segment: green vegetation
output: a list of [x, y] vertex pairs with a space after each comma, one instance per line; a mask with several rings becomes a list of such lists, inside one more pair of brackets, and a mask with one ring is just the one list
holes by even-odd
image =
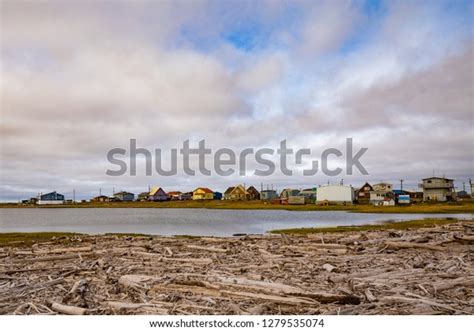
[[50, 241], [55, 238], [59, 240], [59, 242], [63, 243], [68, 241], [67, 237], [81, 235], [77, 233], [59, 232], [38, 232], [26, 233], [17, 232], [13, 233], [0, 233], [0, 246], [6, 246], [4, 245], [13, 246], [20, 246], [18, 245], [26, 246], [30, 246], [38, 242], [43, 242]]
[[451, 218], [446, 218], [438, 219], [428, 218], [426, 219], [405, 221], [399, 222], [386, 222], [381, 224], [371, 225], [349, 226], [330, 227], [320, 228], [299, 228], [275, 230], [271, 231], [271, 233], [282, 234], [290, 234], [303, 235], [315, 233], [334, 233], [358, 231], [392, 230], [401, 230], [422, 228], [455, 223], [462, 221]]
[[453, 202], [439, 203], [419, 203], [406, 206], [383, 206], [361, 205], [344, 206], [342, 205], [333, 205], [321, 206], [313, 204], [301, 205], [283, 205], [260, 201], [232, 201], [222, 200], [194, 201], [190, 201], [143, 202], [124, 202], [102, 203], [82, 203], [59, 205], [46, 205], [40, 206], [36, 205], [0, 204], [0, 207], [21, 208], [197, 208], [220, 209], [247, 209], [251, 210], [262, 209], [275, 209], [297, 211], [343, 211], [365, 213], [474, 213], [474, 201]]
[[140, 233], [106, 233], [103, 235], [108, 236], [126, 237], [150, 237], [153, 235], [149, 235]]

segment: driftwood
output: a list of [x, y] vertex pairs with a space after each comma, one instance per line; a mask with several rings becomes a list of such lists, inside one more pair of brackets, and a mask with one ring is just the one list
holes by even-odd
[[113, 301], [105, 301], [104, 305], [115, 310], [119, 312], [134, 310], [139, 310], [145, 308], [149, 313], [160, 314], [167, 314], [168, 310], [163, 308], [159, 305], [155, 304], [143, 303], [133, 303]]
[[464, 242], [469, 243], [474, 243], [474, 236], [471, 235], [471, 236], [466, 235], [460, 236], [455, 235], [453, 236], [456, 241]]
[[474, 288], [474, 277], [461, 277], [451, 280], [445, 280], [434, 283], [432, 285], [436, 291], [436, 292], [440, 292], [446, 290], [451, 289], [455, 287], [464, 287], [466, 286], [470, 288]]
[[388, 296], [380, 299], [381, 302], [388, 303], [402, 303], [419, 304], [431, 306], [441, 308], [449, 311], [456, 312], [457, 310], [445, 304], [443, 304], [430, 300], [419, 298], [411, 298], [399, 296]]
[[430, 250], [443, 251], [447, 249], [444, 247], [437, 246], [425, 244], [416, 243], [408, 242], [385, 242], [385, 244], [388, 248], [395, 249], [407, 249], [411, 248], [422, 249], [428, 249]]
[[50, 250], [34, 250], [34, 254], [36, 255], [47, 254], [56, 254], [75, 253], [86, 252], [90, 252], [92, 251], [92, 247], [73, 247], [71, 248], [52, 249]]
[[288, 297], [272, 295], [256, 293], [246, 292], [237, 292], [222, 290], [224, 291], [220, 291], [224, 296], [228, 296], [233, 298], [235, 297], [239, 297], [269, 301], [276, 302], [281, 304], [294, 305], [299, 305], [303, 304], [308, 305], [316, 305], [318, 302], [305, 298], [293, 297]]
[[0, 314], [297, 314], [474, 314], [474, 268], [472, 262], [474, 222], [463, 222], [423, 229], [363, 231], [301, 235], [283, 235], [245, 236], [237, 238], [180, 238], [152, 236], [140, 237], [104, 235], [63, 237], [29, 246], [24, 243], [0, 247]]
[[192, 245], [186, 245], [187, 248], [193, 250], [198, 250], [210, 252], [219, 253], [225, 253], [228, 251], [225, 249], [213, 247], [211, 247]]
[[87, 309], [78, 307], [64, 305], [59, 303], [53, 302], [51, 305], [51, 309], [55, 311], [63, 314], [72, 315], [83, 315], [87, 313]]

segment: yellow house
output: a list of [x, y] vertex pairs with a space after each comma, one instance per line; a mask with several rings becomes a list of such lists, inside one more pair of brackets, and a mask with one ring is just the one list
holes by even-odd
[[193, 194], [192, 199], [195, 200], [213, 200], [214, 196], [213, 191], [207, 188], [199, 187], [193, 191]]

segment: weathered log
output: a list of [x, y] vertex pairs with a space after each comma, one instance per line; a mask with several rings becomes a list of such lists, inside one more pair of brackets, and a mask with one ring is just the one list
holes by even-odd
[[436, 282], [432, 284], [432, 285], [437, 293], [438, 292], [450, 289], [455, 287], [462, 286], [474, 287], [474, 277], [462, 277], [451, 280], [445, 280], [440, 282]]
[[65, 248], [46, 250], [36, 250], [35, 249], [34, 254], [38, 255], [53, 254], [58, 254], [75, 253], [90, 252], [92, 251], [92, 247], [86, 246], [88, 247], [77, 247]]
[[0, 271], [0, 274], [3, 273], [8, 275], [9, 274], [21, 273], [32, 272], [48, 270], [54, 270], [61, 269], [61, 267], [34, 267], [36, 268], [31, 268], [17, 269]]
[[150, 311], [156, 314], [164, 314], [162, 315], [168, 314], [168, 310], [159, 305], [155, 304], [147, 303], [131, 303], [127, 302], [111, 301], [107, 301], [102, 304], [116, 310], [120, 311], [123, 310], [135, 310], [145, 308], [154, 308]]
[[419, 249], [426, 249], [438, 251], [445, 251], [446, 247], [437, 246], [425, 244], [408, 242], [384, 242], [387, 247], [387, 248], [394, 249], [408, 249], [412, 248]]
[[466, 243], [474, 243], [474, 236], [464, 235], [461, 236], [455, 235], [453, 236], [456, 241]]
[[253, 280], [245, 278], [237, 277], [215, 276], [207, 276], [206, 280], [214, 284], [220, 283], [226, 285], [241, 285], [253, 287], [258, 287], [258, 288], [270, 290], [276, 293], [293, 293], [302, 292], [301, 288], [280, 283], [275, 283], [263, 281]]
[[51, 309], [57, 312], [68, 315], [84, 315], [86, 314], [88, 310], [84, 308], [64, 305], [56, 302], [51, 303]]
[[90, 252], [88, 253], [84, 253], [80, 254], [80, 253], [60, 255], [56, 255], [39, 257], [31, 259], [28, 259], [28, 261], [33, 263], [36, 262], [45, 262], [59, 260], [77, 259], [81, 259], [83, 257], [92, 255], [95, 253]]
[[32, 252], [34, 251], [14, 251], [13, 254], [17, 256], [29, 256], [36, 255]]
[[214, 261], [210, 258], [165, 258], [167, 257], [160, 259], [163, 261], [173, 263], [173, 262], [182, 263], [190, 263], [198, 265], [203, 264], [212, 264], [213, 262]]
[[386, 303], [400, 303], [419, 304], [430, 305], [428, 306], [438, 307], [449, 311], [456, 312], [457, 312], [457, 310], [445, 304], [439, 303], [431, 300], [418, 298], [411, 298], [399, 296], [386, 296], [379, 299], [379, 301]]
[[227, 251], [228, 250], [220, 248], [203, 246], [191, 245], [186, 245], [187, 248], [194, 250], [211, 252], [218, 253], [226, 253]]
[[219, 291], [225, 296], [234, 297], [241, 297], [260, 300], [277, 302], [281, 304], [294, 305], [299, 305], [303, 304], [308, 305], [318, 305], [317, 302], [308, 298], [304, 298], [289, 296], [289, 297], [273, 295], [263, 294], [259, 293], [241, 292], [236, 292], [224, 290]]

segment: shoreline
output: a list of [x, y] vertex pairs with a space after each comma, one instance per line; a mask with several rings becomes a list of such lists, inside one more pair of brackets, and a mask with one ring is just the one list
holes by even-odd
[[208, 237], [171, 237], [128, 235], [87, 235], [65, 234], [47, 238], [43, 241], [0, 246], [0, 278], [4, 286], [0, 289], [0, 314], [51, 314], [68, 312], [76, 314], [287, 314], [474, 314], [474, 278], [469, 260], [474, 248], [474, 221], [459, 221], [454, 223], [436, 224], [422, 228], [357, 230], [334, 233], [274, 234], [226, 238]]
[[344, 226], [326, 227], [314, 228], [316, 227], [289, 228], [285, 228], [268, 231], [266, 234], [244, 234], [228, 236], [213, 236], [191, 235], [158, 235], [142, 233], [118, 233], [110, 232], [99, 234], [91, 234], [76, 232], [52, 232], [48, 231], [28, 232], [0, 232], [0, 247], [3, 245], [8, 245], [9, 242], [21, 241], [30, 242], [34, 245], [35, 240], [44, 241], [49, 240], [54, 237], [75, 236], [104, 236], [113, 235], [118, 236], [141, 237], [181, 238], [200, 238], [204, 237], [227, 238], [237, 238], [247, 236], [264, 236], [274, 234], [301, 235], [317, 233], [331, 233], [354, 232], [359, 232], [381, 230], [401, 230], [410, 229], [427, 228], [439, 225], [444, 225], [462, 222], [472, 222], [473, 219], [469, 220], [449, 217], [450, 218], [427, 218], [414, 220], [392, 221], [383, 221], [379, 224], [367, 224]]
[[39, 242], [51, 240], [51, 238], [70, 236], [109, 236], [111, 235], [123, 237], [140, 237], [181, 238], [202, 238], [206, 237], [213, 238], [236, 238], [248, 236], [261, 237], [274, 234], [295, 235], [302, 235], [322, 233], [331, 233], [360, 232], [382, 230], [406, 230], [423, 228], [427, 228], [440, 225], [446, 225], [461, 222], [473, 222], [473, 219], [466, 219], [449, 217], [447, 218], [428, 218], [411, 220], [393, 221], [383, 221], [378, 224], [368, 224], [352, 225], [329, 227], [317, 227], [285, 228], [272, 230], [262, 234], [236, 234], [229, 236], [180, 235], [165, 235], [141, 233], [119, 233], [109, 232], [97, 234], [91, 234], [76, 232], [54, 232], [48, 231], [26, 232], [0, 232], [0, 246], [9, 246], [10, 243], [31, 245]]

